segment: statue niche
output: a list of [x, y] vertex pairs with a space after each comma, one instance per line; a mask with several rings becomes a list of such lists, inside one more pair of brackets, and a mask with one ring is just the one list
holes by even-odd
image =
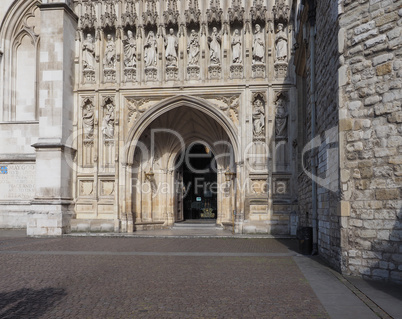
[[133, 32], [130, 30], [127, 31], [127, 35], [128, 36], [123, 39], [124, 51], [124, 72], [126, 79], [126, 81], [135, 81], [136, 77], [137, 55], [137, 50], [136, 39]]

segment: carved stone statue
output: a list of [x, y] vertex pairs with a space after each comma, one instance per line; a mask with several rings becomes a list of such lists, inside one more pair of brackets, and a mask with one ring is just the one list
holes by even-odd
[[221, 36], [216, 27], [213, 27], [212, 34], [208, 38], [209, 45], [210, 51], [210, 60], [211, 64], [220, 64], [221, 43]]
[[254, 103], [253, 118], [253, 131], [255, 136], [260, 136], [264, 134], [265, 124], [265, 113], [264, 106], [261, 100], [260, 99], [256, 99]]
[[285, 61], [287, 60], [288, 42], [286, 33], [283, 30], [283, 24], [278, 24], [278, 30], [275, 37], [276, 53], [276, 61], [280, 62], [281, 61]]
[[85, 135], [85, 139], [91, 139], [93, 138], [94, 128], [94, 112], [93, 108], [91, 104], [86, 104], [83, 109], [83, 130]]
[[166, 53], [165, 51], [166, 62], [167, 66], [177, 66], [177, 56], [178, 40], [175, 34], [174, 35], [174, 30], [175, 29], [171, 28], [169, 30], [169, 34], [165, 37], [165, 41]]
[[103, 120], [102, 126], [102, 130], [105, 139], [113, 139], [114, 137], [114, 127], [115, 121], [114, 108], [113, 104], [109, 103], [111, 104], [107, 104], [106, 109], [107, 107], [106, 113]]
[[124, 63], [125, 67], [132, 68], [136, 66], [136, 40], [133, 35], [132, 31], [129, 30], [127, 33], [127, 38], [124, 42]]
[[113, 38], [109, 33], [107, 36], [107, 40], [104, 58], [104, 68], [115, 68], [116, 60], [116, 47]]
[[187, 47], [188, 57], [188, 64], [191, 65], [198, 65], [199, 60], [200, 48], [199, 38], [198, 33], [194, 30], [192, 30], [190, 36], [189, 42]]
[[82, 46], [83, 52], [83, 58], [82, 56], [84, 70], [94, 70], [95, 66], [95, 48], [92, 36], [91, 34], [87, 34], [86, 38], [83, 42], [83, 48]]
[[146, 39], [144, 47], [145, 49], [144, 59], [145, 63], [145, 67], [153, 67], [157, 65], [157, 42], [153, 31], [149, 31], [148, 35]]
[[259, 24], [256, 24], [255, 29], [255, 31], [253, 37], [253, 63], [263, 63], [264, 59], [265, 50], [265, 46], [264, 35]]
[[242, 63], [242, 41], [241, 36], [238, 29], [236, 29], [233, 34], [232, 43], [231, 42], [232, 48], [232, 61], [233, 63], [238, 64]]
[[275, 120], [275, 134], [277, 138], [283, 138], [287, 137], [287, 131], [286, 133], [287, 125], [288, 115], [285, 108], [285, 102], [283, 98], [279, 98], [277, 102], [277, 106]]

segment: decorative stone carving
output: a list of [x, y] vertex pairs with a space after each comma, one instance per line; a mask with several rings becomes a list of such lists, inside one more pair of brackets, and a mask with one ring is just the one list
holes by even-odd
[[287, 72], [288, 66], [286, 62], [279, 62], [274, 64], [275, 74], [275, 78], [279, 79], [280, 78], [285, 78], [287, 76]]
[[80, 182], [80, 196], [90, 196], [93, 194], [94, 188], [94, 182], [92, 181], [87, 180], [83, 180], [81, 181]]
[[90, 1], [83, 3], [83, 5], [84, 10], [82, 11], [85, 12], [80, 18], [80, 23], [81, 23], [80, 27], [82, 30], [89, 29], [94, 29], [97, 18], [96, 20], [96, 16], [95, 5], [91, 2]]
[[167, 25], [171, 24], [176, 25], [178, 22], [179, 13], [177, 9], [177, 0], [168, 0], [167, 3], [167, 10], [163, 13], [165, 24]]
[[187, 71], [188, 79], [192, 79], [197, 80], [200, 78], [200, 67], [196, 65], [192, 65], [187, 67]]
[[102, 28], [104, 29], [108, 28], [112, 28], [116, 26], [117, 18], [117, 16], [115, 12], [115, 1], [113, 0], [105, 0], [103, 1], [105, 9], [104, 14], [101, 15], [101, 20]]
[[255, 31], [253, 37], [253, 52], [252, 56], [253, 60], [252, 59], [253, 64], [264, 63], [265, 48], [265, 44], [264, 35], [259, 24], [255, 24]]
[[158, 68], [150, 66], [152, 67], [148, 67], [145, 69], [145, 73], [146, 81], [149, 82], [153, 82], [157, 81], [157, 69]]
[[138, 100], [134, 99], [127, 99], [128, 116], [128, 122], [130, 123], [136, 121], [142, 113], [144, 113], [147, 109], [146, 104], [150, 102], [150, 100], [148, 99], [142, 99]]
[[220, 1], [218, 0], [211, 0], [210, 3], [210, 8], [206, 10], [208, 23], [219, 22], [217, 23], [221, 22], [223, 13], [222, 7], [221, 9], [220, 5]]
[[114, 194], [115, 186], [115, 182], [113, 181], [101, 181], [101, 196], [113, 196]]
[[112, 97], [106, 97], [103, 99], [103, 103], [104, 115], [102, 125], [102, 130], [103, 136], [105, 140], [110, 140], [114, 139], [115, 116], [115, 111], [114, 98]]
[[221, 35], [218, 31], [217, 27], [213, 27], [212, 31], [211, 36], [208, 37], [208, 40], [210, 52], [210, 63], [212, 64], [219, 65], [221, 61]]
[[94, 107], [93, 98], [86, 98], [83, 100], [82, 107], [82, 119], [84, 140], [88, 140], [92, 141], [94, 137], [94, 130], [95, 118]]
[[275, 42], [276, 62], [285, 62], [287, 61], [288, 47], [288, 41], [286, 32], [283, 29], [284, 25], [280, 22], [278, 25], [278, 30], [275, 37]]
[[168, 66], [177, 67], [177, 59], [178, 39], [176, 35], [174, 33], [174, 29], [170, 27], [169, 31], [169, 35], [165, 36], [165, 43], [166, 51], [165, 49], [166, 65]]
[[126, 0], [126, 9], [124, 13], [122, 15], [122, 22], [123, 26], [135, 26], [137, 21], [137, 15], [135, 5], [135, 0]]
[[199, 65], [200, 46], [198, 33], [193, 29], [191, 32], [187, 48], [188, 56], [188, 65], [191, 66], [195, 66]]
[[266, 19], [266, 14], [267, 10], [266, 6], [263, 5], [263, 0], [254, 0], [253, 7], [251, 7], [250, 12], [251, 16], [253, 21], [265, 21]]
[[230, 23], [234, 23], [235, 21], [242, 22], [244, 19], [244, 15], [245, 11], [244, 7], [241, 6], [242, 2], [241, 0], [232, 0], [232, 7], [228, 9], [228, 15]]
[[209, 75], [210, 79], [220, 79], [221, 77], [222, 70], [220, 65], [211, 65], [208, 67]]
[[265, 104], [266, 102], [265, 97], [263, 93], [258, 93], [254, 95], [253, 100], [253, 114], [252, 112], [253, 118], [253, 130], [254, 140], [260, 140], [265, 139]]
[[277, 97], [276, 106], [275, 127], [275, 138], [278, 139], [286, 139], [288, 136], [287, 132], [288, 114], [286, 109], [286, 105], [287, 99], [285, 93], [279, 93]]
[[156, 39], [153, 31], [149, 31], [148, 35], [145, 42], [144, 49], [145, 49], [144, 56], [145, 68], [151, 67], [156, 67], [157, 63], [157, 41]]
[[148, 24], [152, 25], [156, 25], [156, 24], [158, 20], [158, 15], [156, 7], [156, 0], [147, 0], [146, 3], [146, 8], [147, 8], [145, 12], [143, 12], [143, 21], [144, 25], [148, 25]]
[[171, 81], [178, 80], [178, 67], [173, 65], [174, 66], [167, 66], [166, 69], [166, 79], [167, 81]]
[[95, 66], [95, 48], [93, 38], [91, 34], [87, 34], [86, 38], [83, 42], [82, 48], [83, 52], [82, 61], [84, 70], [94, 70]]
[[242, 79], [243, 77], [243, 65], [239, 64], [234, 64], [230, 66], [230, 70], [231, 78], [234, 79]]
[[224, 106], [219, 106], [219, 109], [223, 111], [233, 122], [235, 125], [239, 125], [239, 96], [233, 96], [229, 97], [219, 96], [221, 97], [217, 97], [217, 100], [221, 101], [226, 105]]
[[275, 22], [282, 22], [287, 23], [288, 20], [289, 22], [289, 15], [290, 9], [288, 5], [286, 4], [284, 0], [276, 0], [276, 4], [273, 6], [273, 10], [274, 18]]
[[238, 29], [235, 29], [233, 35], [231, 44], [232, 48], [232, 63], [237, 64], [241, 64], [242, 62], [242, 38]]
[[199, 8], [198, 0], [190, 0], [189, 3], [189, 9], [185, 11], [186, 22], [187, 24], [188, 25], [192, 23], [197, 24], [199, 23], [200, 19], [201, 12]]

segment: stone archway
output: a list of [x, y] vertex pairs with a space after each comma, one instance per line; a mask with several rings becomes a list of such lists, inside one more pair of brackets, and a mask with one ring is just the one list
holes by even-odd
[[215, 155], [217, 170], [217, 195], [218, 199], [217, 224], [231, 223], [231, 213], [235, 207], [234, 193], [226, 178], [225, 173], [229, 170], [236, 171], [235, 159], [237, 159], [238, 141], [236, 130], [228, 120], [212, 106], [201, 99], [183, 96], [166, 100], [146, 112], [139, 123], [131, 130], [127, 150], [127, 161], [125, 177], [125, 196], [121, 210], [122, 230], [130, 232], [136, 229], [152, 229], [168, 227], [176, 221], [178, 183], [176, 176], [177, 162], [182, 160], [181, 155], [191, 143], [199, 142], [207, 145]]

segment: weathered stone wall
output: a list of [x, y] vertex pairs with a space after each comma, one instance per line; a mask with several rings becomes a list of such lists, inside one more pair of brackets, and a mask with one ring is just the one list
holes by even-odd
[[319, 254], [329, 261], [335, 268], [339, 269], [341, 256], [340, 247], [340, 231], [339, 218], [337, 214], [337, 209], [339, 198], [339, 184], [338, 137], [338, 81], [337, 72], [339, 60], [337, 35], [338, 31], [338, 5], [336, 1], [327, 0], [317, 1], [316, 14], [316, 54], [315, 58], [316, 72], [316, 136], [321, 136], [321, 140], [317, 152], [317, 198], [318, 228], [318, 240]]
[[[299, 176], [299, 214], [300, 226], [313, 226], [314, 215], [313, 211], [312, 178], [317, 182], [316, 200], [317, 210], [317, 235], [318, 253], [336, 269], [341, 269], [340, 230], [340, 221], [337, 211], [339, 200], [339, 177], [338, 142], [338, 80], [337, 71], [339, 62], [338, 43], [337, 37], [338, 31], [338, 5], [335, 1], [318, 1], [316, 11], [315, 39], [313, 44], [308, 32], [313, 29], [307, 19], [305, 22], [306, 28], [302, 39], [300, 34], [299, 42], [306, 53], [306, 88], [304, 93], [307, 97], [304, 106], [299, 104], [304, 109], [305, 117], [301, 127], [308, 132], [301, 132], [304, 136], [303, 147], [305, 147], [304, 166], [305, 171], [313, 173], [311, 157], [315, 158], [313, 162], [316, 167], [316, 176], [311, 177], [304, 173]], [[312, 132], [312, 98], [313, 93], [311, 84], [312, 76], [311, 62], [315, 64], [315, 88], [316, 126], [315, 133]], [[303, 15], [305, 20], [309, 15], [311, 22], [311, 8], [305, 7]], [[315, 44], [314, 57], [311, 53], [311, 50]], [[303, 83], [299, 83], [300, 90]], [[311, 141], [315, 139], [315, 146]], [[312, 143], [307, 148], [308, 143]]]
[[365, 277], [390, 280], [402, 282], [402, 202], [401, 198], [402, 174], [402, 113], [401, 109], [402, 97], [402, 1], [377, 0], [344, 1], [343, 6], [344, 13], [340, 17], [339, 49], [343, 54], [340, 60], [342, 64], [339, 76], [341, 92], [340, 111], [341, 177], [343, 193], [343, 216], [350, 215], [348, 222], [348, 248], [344, 254], [346, 259], [344, 272]]

